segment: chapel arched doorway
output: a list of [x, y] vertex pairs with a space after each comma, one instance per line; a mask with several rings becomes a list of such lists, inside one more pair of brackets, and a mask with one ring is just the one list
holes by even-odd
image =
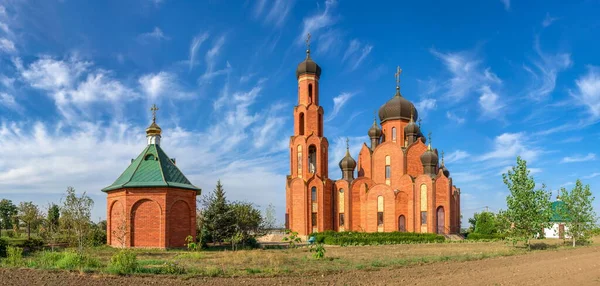
[[445, 215], [444, 208], [441, 206], [437, 208], [437, 233], [440, 234], [444, 234], [445, 232]]

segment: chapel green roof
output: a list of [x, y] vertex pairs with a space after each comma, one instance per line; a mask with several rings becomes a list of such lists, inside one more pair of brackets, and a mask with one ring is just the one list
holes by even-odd
[[567, 220], [561, 213], [561, 208], [563, 208], [565, 203], [562, 201], [559, 200], [552, 202], [551, 207], [552, 213], [551, 222], [566, 222]]
[[105, 192], [117, 189], [124, 188], [151, 187], [173, 187], [194, 190], [199, 192], [201, 189], [193, 185], [183, 174], [161, 148], [155, 144], [149, 144], [141, 153], [127, 168], [112, 185], [101, 190]]

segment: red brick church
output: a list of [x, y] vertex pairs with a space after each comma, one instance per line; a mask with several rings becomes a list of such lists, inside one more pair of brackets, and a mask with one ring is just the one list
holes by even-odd
[[136, 159], [132, 159], [131, 163], [113, 184], [103, 189], [107, 194], [107, 245], [117, 247], [168, 248], [185, 246], [185, 240], [188, 235], [196, 237], [196, 196], [200, 195], [201, 189], [193, 185], [189, 181], [177, 167], [175, 159], [170, 159], [160, 146], [160, 142], [162, 130], [156, 123], [156, 106], [152, 106], [153, 122], [146, 130], [148, 144]]
[[418, 114], [413, 104], [401, 95], [399, 82], [400, 68], [396, 74], [396, 92], [379, 110], [380, 125], [376, 119], [368, 132], [370, 145], [364, 143], [358, 157], [358, 164], [351, 156], [348, 150], [339, 163], [342, 179], [332, 180], [328, 173], [328, 139], [324, 137], [323, 122], [324, 110], [319, 104], [321, 67], [311, 59], [308, 48], [306, 59], [298, 65], [296, 72], [298, 83], [298, 104], [294, 108], [294, 133], [290, 140], [290, 173], [287, 177], [286, 190], [286, 227], [303, 235], [327, 230], [342, 231], [386, 232], [397, 231], [449, 234], [460, 232], [460, 190], [452, 184], [452, 179], [442, 157], [440, 165], [437, 149], [431, 148], [431, 139], [426, 140], [417, 122]]

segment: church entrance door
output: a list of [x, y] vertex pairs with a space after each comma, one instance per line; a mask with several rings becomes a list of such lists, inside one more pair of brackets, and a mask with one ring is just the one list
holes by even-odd
[[439, 234], [443, 234], [445, 231], [445, 215], [443, 207], [439, 206], [437, 210], [437, 233]]

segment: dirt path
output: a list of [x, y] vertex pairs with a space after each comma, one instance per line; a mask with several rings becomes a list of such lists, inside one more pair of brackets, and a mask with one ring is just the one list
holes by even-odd
[[547, 251], [536, 252], [531, 254], [464, 262], [443, 262], [426, 265], [391, 269], [387, 268], [376, 271], [357, 271], [321, 276], [282, 277], [268, 278], [200, 278], [184, 279], [154, 276], [142, 277], [121, 277], [97, 275], [84, 275], [62, 272], [53, 272], [23, 269], [0, 269], [0, 285], [162, 285], [192, 285], [207, 284], [212, 286], [223, 285], [369, 285], [438, 285], [442, 284], [467, 285], [600, 285], [600, 245], [571, 250]]

